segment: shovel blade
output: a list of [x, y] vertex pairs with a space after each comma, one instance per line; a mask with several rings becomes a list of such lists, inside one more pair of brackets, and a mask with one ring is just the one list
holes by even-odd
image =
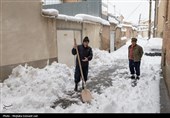
[[83, 103], [84, 102], [91, 102], [92, 98], [92, 96], [89, 90], [88, 89], [84, 89], [83, 91], [82, 89], [81, 95]]

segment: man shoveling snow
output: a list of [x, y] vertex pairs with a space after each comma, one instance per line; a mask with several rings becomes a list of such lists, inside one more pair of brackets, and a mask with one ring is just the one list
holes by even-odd
[[[92, 48], [88, 46], [89, 42], [89, 38], [87, 37], [86, 36], [83, 40], [83, 44], [82, 45], [78, 45], [78, 46], [75, 44], [72, 50], [72, 54], [75, 55], [77, 54], [76, 47], [77, 46], [79, 53], [81, 65], [83, 73], [85, 83], [87, 80], [88, 75], [89, 61], [91, 61], [93, 56]], [[81, 74], [80, 69], [78, 62], [78, 58], [76, 58], [76, 62], [75, 75], [74, 74], [75, 80], [75, 89], [73, 90], [77, 91], [78, 89], [78, 84], [80, 81]]]

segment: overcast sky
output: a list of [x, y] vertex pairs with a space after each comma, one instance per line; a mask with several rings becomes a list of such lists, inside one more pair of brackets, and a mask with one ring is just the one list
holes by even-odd
[[[141, 14], [141, 20], [148, 20], [149, 18], [149, 0], [102, 0], [106, 3], [109, 3], [109, 11], [113, 11], [114, 13], [114, 9], [113, 5], [115, 5], [116, 13], [119, 14], [119, 13], [123, 15], [125, 18], [125, 20], [130, 21], [134, 23], [138, 23], [139, 19], [139, 15]], [[153, 1], [152, 14], [152, 20], [154, 17], [154, 3]]]

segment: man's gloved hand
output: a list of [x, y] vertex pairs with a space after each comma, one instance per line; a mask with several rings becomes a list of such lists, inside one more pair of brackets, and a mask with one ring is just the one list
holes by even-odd
[[87, 62], [88, 60], [88, 58], [86, 56], [85, 59], [81, 60], [84, 62]]

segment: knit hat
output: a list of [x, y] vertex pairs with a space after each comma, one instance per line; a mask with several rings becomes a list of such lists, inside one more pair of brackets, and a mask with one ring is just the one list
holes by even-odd
[[136, 38], [132, 38], [131, 41], [133, 42], [137, 42], [137, 39]]

